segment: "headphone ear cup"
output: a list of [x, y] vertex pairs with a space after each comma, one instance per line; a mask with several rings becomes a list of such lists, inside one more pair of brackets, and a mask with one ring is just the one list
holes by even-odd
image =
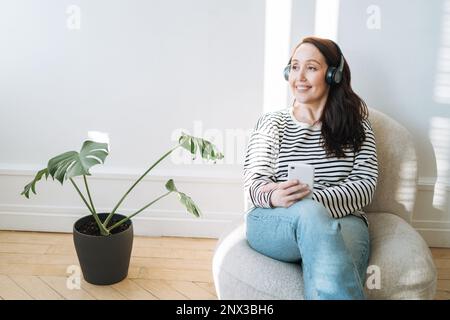
[[326, 81], [329, 85], [333, 85], [334, 83], [334, 78], [337, 68], [333, 67], [328, 67], [326, 75]]
[[286, 66], [284, 70], [284, 77], [287, 82], [289, 79], [290, 68], [291, 68], [290, 64]]
[[342, 73], [338, 70], [340, 69], [336, 69], [336, 70], [333, 76], [333, 81], [335, 84], [339, 84], [341, 82], [342, 78]]

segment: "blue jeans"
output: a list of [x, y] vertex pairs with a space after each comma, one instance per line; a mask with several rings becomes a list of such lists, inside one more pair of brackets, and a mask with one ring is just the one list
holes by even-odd
[[286, 262], [297, 262], [301, 263], [303, 274], [305, 299], [364, 299], [364, 285], [370, 249], [368, 228], [362, 218], [351, 215], [338, 219], [332, 218], [325, 207], [320, 203], [310, 199], [304, 199], [286, 208], [255, 208], [247, 214], [247, 239], [250, 246], [257, 251], [272, 258]]

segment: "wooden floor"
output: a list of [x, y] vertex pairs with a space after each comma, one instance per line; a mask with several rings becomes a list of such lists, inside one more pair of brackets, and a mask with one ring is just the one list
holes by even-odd
[[211, 269], [213, 250], [217, 240], [213, 239], [204, 239], [165, 237], [143, 237], [135, 236], [128, 278], [119, 283], [109, 286], [94, 286], [81, 279], [81, 289], [68, 290], [66, 282], [71, 273], [66, 273], [68, 266], [79, 264], [76, 255], [71, 234], [55, 233], [20, 232], [0, 231], [0, 299], [146, 299], [150, 300], [159, 299], [217, 299], [214, 288]]
[[[68, 277], [67, 268], [71, 265], [78, 265], [71, 234], [26, 232], [0, 231], [0, 299], [146, 299], [150, 300], [161, 299], [217, 299], [214, 288], [211, 269], [213, 252], [217, 239], [178, 238], [174, 237], [135, 237], [128, 278], [117, 284], [109, 286], [95, 286], [81, 280], [81, 289], [68, 289], [67, 282]], [[438, 272], [438, 285], [436, 299], [450, 299], [450, 249], [432, 248], [432, 253]]]

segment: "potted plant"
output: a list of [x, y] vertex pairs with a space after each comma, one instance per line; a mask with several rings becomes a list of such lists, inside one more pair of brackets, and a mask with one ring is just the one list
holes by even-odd
[[[21, 194], [29, 199], [30, 191], [36, 194], [35, 185], [41, 178], [51, 176], [53, 180], [58, 180], [62, 185], [65, 180], [69, 180], [83, 201], [90, 213], [75, 222], [73, 228], [74, 243], [84, 278], [89, 283], [101, 285], [113, 284], [122, 280], [127, 276], [133, 241], [133, 231], [132, 218], [146, 209], [156, 202], [172, 193], [176, 194], [187, 211], [196, 217], [200, 216], [201, 212], [193, 200], [187, 195], [177, 189], [173, 180], [169, 179], [165, 185], [167, 192], [163, 194], [130, 215], [126, 216], [117, 213], [118, 208], [127, 196], [150, 171], [177, 148], [182, 148], [188, 151], [195, 158], [198, 152], [203, 159], [216, 161], [223, 158], [223, 154], [217, 150], [216, 146], [206, 140], [188, 135], [183, 133], [178, 140], [178, 144], [167, 152], [146, 170], [132, 185], [125, 193], [109, 213], [98, 213], [93, 202], [87, 179], [90, 174], [89, 169], [94, 165], [103, 164], [109, 153], [108, 144], [88, 140], [83, 143], [80, 152], [72, 151], [66, 152], [52, 158], [48, 162], [47, 167], [39, 171], [31, 182], [25, 186]], [[85, 188], [84, 195], [73, 178], [82, 175]]]

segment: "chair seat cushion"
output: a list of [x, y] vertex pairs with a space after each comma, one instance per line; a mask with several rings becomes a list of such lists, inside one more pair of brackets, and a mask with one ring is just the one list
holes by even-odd
[[[368, 213], [369, 225], [369, 230], [371, 242], [371, 253], [369, 265], [379, 266], [381, 279], [380, 288], [368, 290], [366, 282], [366, 293], [370, 299], [433, 299], [436, 290], [437, 280], [437, 272], [428, 246], [419, 233], [406, 222], [398, 216], [387, 213]], [[368, 273], [369, 283], [372, 276]]]
[[[368, 299], [432, 299], [435, 295], [437, 276], [429, 248], [422, 238], [407, 222], [395, 215], [388, 213], [371, 213], [367, 215], [370, 223], [371, 255], [369, 263], [369, 271], [365, 289]], [[278, 261], [258, 253], [248, 245], [245, 235], [245, 224], [242, 223], [221, 239], [216, 248], [213, 261], [213, 274], [216, 289], [219, 299], [295, 299], [303, 299], [303, 285], [301, 268], [299, 264]]]

